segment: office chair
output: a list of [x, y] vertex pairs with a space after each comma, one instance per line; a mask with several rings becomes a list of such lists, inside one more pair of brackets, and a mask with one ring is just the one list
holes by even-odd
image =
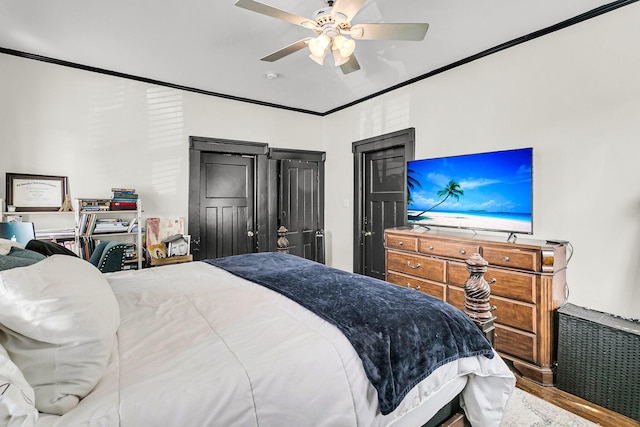
[[126, 248], [126, 244], [114, 241], [102, 241], [97, 246], [90, 257], [89, 261], [103, 273], [119, 271], [123, 269], [125, 261]]
[[35, 239], [35, 228], [33, 222], [0, 222], [0, 238], [2, 238], [15, 241], [25, 246], [30, 240]]

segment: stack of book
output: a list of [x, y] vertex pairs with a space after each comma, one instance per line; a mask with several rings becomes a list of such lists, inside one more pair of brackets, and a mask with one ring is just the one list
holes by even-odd
[[83, 199], [79, 199], [79, 206], [81, 211], [107, 211], [110, 209], [110, 205], [111, 199], [93, 199], [85, 198]]
[[112, 188], [113, 196], [110, 202], [110, 210], [137, 210], [137, 203], [138, 195], [134, 189], [128, 188]]
[[99, 218], [95, 223], [93, 230], [93, 234], [112, 233], [124, 233], [128, 232], [129, 221], [124, 221], [119, 219], [111, 218]]
[[135, 217], [130, 220], [126, 220], [117, 218], [99, 218], [95, 213], [84, 213], [80, 218], [78, 225], [78, 234], [88, 236], [93, 234], [112, 233], [130, 233], [137, 232], [137, 220]]
[[96, 224], [97, 218], [96, 214], [86, 213], [88, 214], [83, 214], [80, 218], [78, 225], [78, 229], [79, 235], [83, 235], [88, 236], [92, 234]]
[[130, 242], [125, 250], [125, 264], [123, 267], [124, 270], [131, 269], [137, 269], [138, 266], [136, 262], [137, 260], [137, 254], [136, 245]]
[[96, 240], [89, 236], [79, 236], [79, 245], [77, 249], [79, 254], [82, 259], [89, 260], [93, 252], [100, 241]]

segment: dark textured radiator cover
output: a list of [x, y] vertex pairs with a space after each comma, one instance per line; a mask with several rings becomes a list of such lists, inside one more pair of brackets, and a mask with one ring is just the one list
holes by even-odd
[[559, 321], [557, 383], [558, 388], [572, 394], [636, 420], [640, 421], [640, 322], [621, 318], [569, 304], [558, 309]]

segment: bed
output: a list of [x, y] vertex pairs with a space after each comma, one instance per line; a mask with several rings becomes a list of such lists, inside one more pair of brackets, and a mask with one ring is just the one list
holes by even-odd
[[[459, 316], [437, 300], [373, 279], [340, 271], [290, 255], [265, 253], [104, 274], [85, 261], [66, 255], [49, 255], [0, 272], [0, 419], [0, 424], [15, 426], [333, 426], [422, 426], [450, 401], [459, 401], [470, 424], [479, 426], [499, 426], [503, 411], [516, 381], [501, 357], [480, 343], [484, 338], [467, 316]], [[398, 319], [404, 327], [393, 327], [374, 307], [385, 306], [382, 311], [403, 312], [419, 309], [425, 300], [437, 301], [432, 315]], [[362, 293], [370, 286], [379, 287], [375, 293], [390, 291], [391, 304]], [[470, 344], [451, 341], [464, 330], [471, 335]], [[446, 350], [442, 343], [423, 345], [423, 336], [448, 343]], [[454, 318], [452, 324], [436, 326], [434, 318]], [[17, 249], [1, 257], [34, 255]], [[333, 295], [324, 289], [332, 283], [336, 286]], [[405, 362], [406, 355], [419, 361]]]

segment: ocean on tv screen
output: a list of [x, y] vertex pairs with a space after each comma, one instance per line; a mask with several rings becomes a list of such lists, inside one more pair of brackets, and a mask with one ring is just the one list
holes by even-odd
[[431, 211], [425, 213], [416, 218], [420, 211], [409, 210], [408, 213], [409, 222], [412, 224], [428, 226], [436, 226], [471, 229], [504, 231], [526, 233], [531, 233], [531, 214], [507, 213], [467, 212]]

